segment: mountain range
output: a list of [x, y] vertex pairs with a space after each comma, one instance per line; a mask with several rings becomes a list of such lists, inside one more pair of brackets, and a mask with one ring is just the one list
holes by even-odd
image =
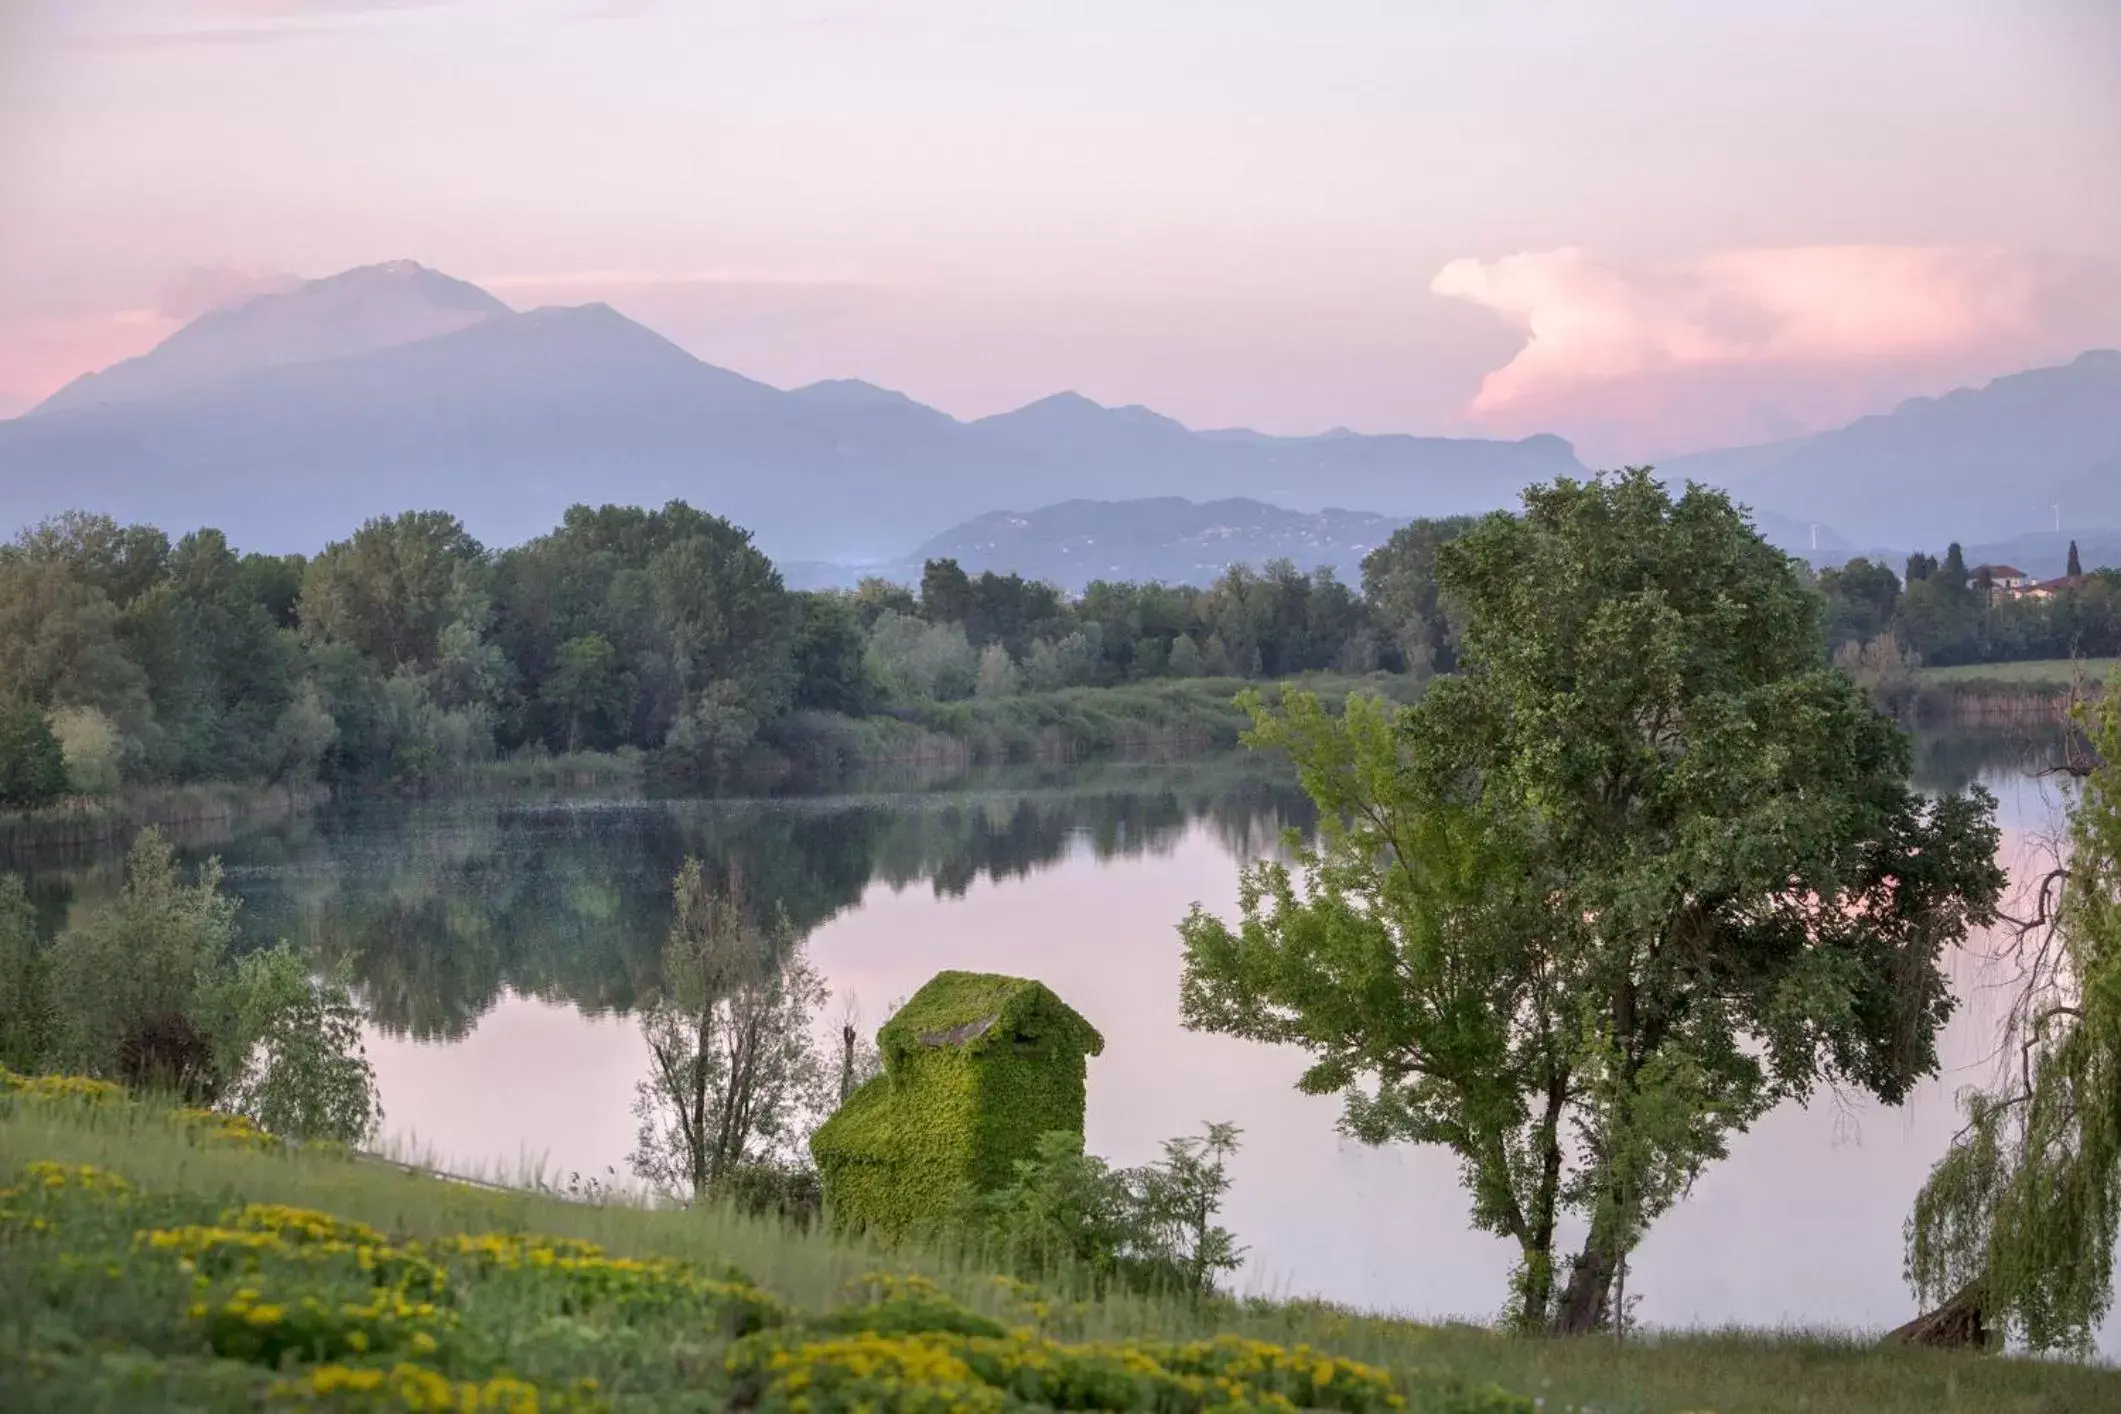
[[[452, 510], [489, 543], [509, 543], [551, 528], [567, 505], [584, 500], [650, 503], [680, 497], [751, 528], [776, 557], [880, 558], [993, 506], [1150, 494], [1260, 497], [1304, 511], [1345, 504], [1405, 515], [1491, 508], [1526, 483], [1584, 470], [1559, 437], [1504, 441], [1384, 436], [1272, 437], [1246, 431], [1198, 433], [1142, 407], [1108, 408], [1067, 392], [997, 416], [963, 422], [890, 391], [846, 380], [783, 391], [705, 363], [603, 304], [522, 312], [480, 302], [477, 290], [406, 261], [350, 271], [203, 317], [142, 357], [74, 384], [24, 416], [0, 424], [0, 524], [22, 524], [71, 506], [174, 527], [213, 523], [249, 547], [310, 551], [368, 516], [417, 507]], [[333, 338], [324, 310], [388, 309]]]
[[[1242, 501], [1314, 518], [1350, 506], [1382, 522], [1500, 508], [1532, 482], [1587, 473], [1568, 443], [1550, 435], [1513, 441], [1382, 435], [1271, 436], [1243, 429], [1197, 431], [1141, 406], [1107, 407], [1066, 392], [996, 416], [961, 421], [896, 392], [846, 379], [785, 391], [708, 364], [603, 304], [515, 311], [482, 290], [405, 260], [349, 271], [204, 314], [147, 354], [77, 380], [25, 415], [0, 423], [0, 527], [79, 507], [178, 529], [212, 523], [249, 548], [310, 551], [368, 517], [416, 507], [452, 510], [486, 542], [508, 544], [549, 529], [569, 503], [686, 500], [750, 527], [776, 559], [887, 562], [953, 524], [962, 543], [1030, 546], [1016, 527], [977, 520], [998, 506], [1042, 506], [1053, 527], [1068, 502]], [[1661, 470], [1728, 487], [1756, 509], [1769, 536], [1798, 551], [1852, 544], [1934, 545], [2048, 528], [2058, 502], [2072, 524], [2121, 523], [2121, 353], [2097, 352], [1806, 438], [1672, 459]], [[1315, 540], [1321, 554], [1340, 555], [1371, 532], [1352, 523], [1300, 528], [1246, 512], [1260, 547]], [[1172, 554], [1208, 554], [1202, 530], [1174, 532]]]

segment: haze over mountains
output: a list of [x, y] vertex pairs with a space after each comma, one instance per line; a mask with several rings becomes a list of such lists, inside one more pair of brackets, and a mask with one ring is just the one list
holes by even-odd
[[[1334, 433], [1302, 438], [1192, 429], [1143, 407], [1108, 408], [1066, 392], [996, 416], [964, 422], [894, 392], [846, 379], [785, 391], [708, 364], [603, 304], [516, 312], [476, 287], [403, 260], [344, 273], [203, 315], [148, 354], [78, 380], [25, 416], [0, 423], [0, 526], [16, 527], [63, 509], [84, 508], [179, 529], [212, 523], [249, 549], [313, 550], [369, 516], [418, 507], [451, 510], [488, 543], [508, 544], [549, 529], [569, 503], [686, 500], [748, 526], [777, 559], [890, 562], [949, 526], [962, 544], [1010, 547], [1026, 574], [1087, 534], [1130, 563], [1149, 549], [1117, 550], [1112, 531], [1068, 530], [1069, 504], [1159, 499], [1160, 512], [1125, 511], [1137, 531], [1164, 524], [1159, 556], [1213, 556], [1202, 526], [1242, 524], [1247, 546], [1312, 545], [1318, 561], [1343, 565], [1375, 530], [1415, 516], [1477, 512], [1511, 504], [1526, 483], [1587, 472], [1566, 442], [1547, 435], [1512, 441]], [[1820, 521], [1820, 544], [1932, 545], [2048, 529], [2058, 501], [2067, 525], [2121, 524], [2121, 353], [2100, 352], [1793, 441], [1673, 459], [1662, 470], [1730, 487], [1757, 510], [1770, 538], [1802, 552]], [[1197, 528], [1171, 500], [1256, 503], [1231, 523], [1227, 504]], [[982, 515], [1000, 507], [1043, 507], [1037, 536]], [[1338, 507], [1359, 513], [1330, 526], [1292, 522]]]

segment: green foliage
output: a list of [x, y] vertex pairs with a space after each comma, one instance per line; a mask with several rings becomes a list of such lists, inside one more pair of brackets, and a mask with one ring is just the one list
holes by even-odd
[[1202, 1136], [1166, 1140], [1161, 1162], [1119, 1171], [1084, 1150], [1081, 1135], [1058, 1131], [1042, 1135], [1032, 1156], [1017, 1160], [1012, 1181], [968, 1200], [966, 1221], [987, 1252], [1019, 1276], [1048, 1282], [1075, 1283], [1097, 1292], [1116, 1288], [1154, 1294], [1181, 1294], [1197, 1300], [1213, 1295], [1218, 1277], [1239, 1267], [1241, 1251], [1231, 1233], [1214, 1222], [1231, 1183], [1225, 1165], [1237, 1147], [1237, 1129], [1228, 1124], [1209, 1124]]
[[195, 884], [184, 883], [171, 846], [153, 829], [143, 832], [126, 858], [124, 887], [115, 902], [67, 928], [51, 951], [52, 991], [62, 1030], [49, 1065], [203, 1101], [214, 1100], [247, 1058], [250, 1038], [241, 1031], [232, 952], [237, 904], [220, 892], [218, 865], [208, 863]]
[[51, 1019], [3, 1060], [22, 1069], [57, 1068], [183, 1098], [193, 1104], [221, 1103], [277, 1136], [355, 1142], [367, 1137], [380, 1119], [373, 1073], [360, 1046], [361, 1015], [342, 977], [315, 978], [285, 944], [239, 958], [235, 954], [237, 904], [220, 891], [219, 864], [209, 861], [195, 883], [185, 883], [170, 846], [155, 830], [146, 830], [127, 856], [123, 888], [115, 901], [68, 926], [46, 953], [36, 953], [33, 934], [6, 947], [8, 973], [27, 996], [46, 995]]
[[[377, 1286], [352, 1282], [360, 1250], [423, 1248], [421, 1262], [448, 1271], [457, 1325], [446, 1376], [431, 1357], [363, 1356], [345, 1368], [377, 1383], [368, 1396], [347, 1385], [321, 1402], [353, 1407], [400, 1382], [436, 1408], [505, 1407], [535, 1384], [544, 1409], [555, 1395], [605, 1400], [614, 1411], [728, 1407], [740, 1376], [728, 1359], [738, 1333], [763, 1327], [800, 1336], [785, 1349], [867, 1333], [861, 1349], [888, 1356], [909, 1338], [1012, 1337], [1010, 1369], [1042, 1355], [1084, 1375], [1119, 1364], [1146, 1379], [1142, 1360], [1198, 1386], [1124, 1385], [1191, 1401], [1209, 1384], [1208, 1363], [1242, 1380], [1285, 1378], [1300, 1346], [1313, 1377], [1328, 1358], [1353, 1395], [1362, 1366], [1385, 1376], [1412, 1414], [1525, 1409], [1505, 1388], [1538, 1393], [1545, 1408], [1741, 1414], [1932, 1414], [1938, 1410], [2104, 1410], [2121, 1401], [2121, 1374], [2104, 1365], [1957, 1356], [1878, 1344], [1866, 1335], [1670, 1331], [1646, 1341], [1527, 1341], [1467, 1323], [1421, 1323], [1308, 1301], [1143, 1299], [1124, 1293], [1076, 1302], [911, 1247], [894, 1253], [891, 1273], [829, 1233], [746, 1219], [724, 1207], [674, 1212], [465, 1186], [341, 1156], [319, 1147], [258, 1149], [209, 1140], [144, 1107], [25, 1101], [0, 1099], [0, 1186], [35, 1161], [57, 1162], [68, 1196], [38, 1212], [52, 1228], [0, 1240], [0, 1409], [125, 1411], [254, 1408], [280, 1380], [311, 1398], [313, 1370], [277, 1371], [199, 1352], [181, 1259], [258, 1259], [259, 1300], [291, 1306], [327, 1292], [364, 1307]], [[134, 1249], [135, 1231], [203, 1230], [161, 1251]], [[123, 1173], [128, 1191], [106, 1179], [71, 1201], [80, 1164]], [[1277, 1348], [1270, 1377], [1264, 1358], [1234, 1358], [1254, 1343]], [[424, 1270], [406, 1255], [385, 1261], [395, 1276]], [[782, 1363], [833, 1381], [820, 1359]], [[773, 1356], [755, 1345], [743, 1368], [756, 1371]]]
[[946, 1222], [968, 1196], [1002, 1187], [1014, 1177], [1016, 1161], [1032, 1156], [1047, 1133], [1082, 1134], [1086, 1056], [1102, 1052], [1102, 1036], [1041, 983], [999, 975], [944, 971], [925, 985], [885, 1023], [878, 1036], [885, 1072], [859, 1087], [813, 1136], [811, 1145], [836, 1222], [893, 1234]]
[[[1238, 928], [1197, 910], [1186, 921], [1182, 1013], [1189, 1026], [1307, 1048], [1315, 1058], [1299, 1088], [1347, 1095], [1344, 1129], [1363, 1142], [1443, 1143], [1463, 1160], [1476, 1224], [1518, 1244], [1517, 1310], [1523, 1325], [1581, 1331], [1604, 1322], [1618, 1266], [1641, 1232], [1756, 1116], [1827, 1081], [1896, 1101], [1936, 1065], [1935, 1034], [1953, 1006], [1939, 956], [1993, 914], [2002, 886], [1990, 800], [1981, 793], [1925, 804], [1907, 788], [1908, 743], [1845, 676], [1824, 665], [1816, 596], [1723, 496], [1694, 487], [1675, 501], [1643, 471], [1529, 490], [1522, 516], [1493, 515], [1437, 554], [1442, 594], [1463, 610], [1462, 669], [1401, 713], [1356, 696], [1339, 719], [1294, 693], [1278, 714], [1256, 707], [1255, 744], [1288, 750], [1322, 815], [1319, 846], [1244, 872]], [[1555, 1231], [1564, 1212], [1585, 1220], [1586, 1242], [1566, 1272], [1556, 1268]]]
[[121, 785], [122, 738], [115, 725], [97, 709], [85, 707], [63, 707], [51, 714], [51, 729], [64, 755], [68, 790], [75, 795], [101, 797], [116, 795]]
[[48, 715], [26, 698], [0, 699], [0, 809], [34, 809], [48, 804], [65, 794], [69, 787], [67, 761]]
[[865, 627], [849, 595], [809, 593], [796, 595], [802, 616], [792, 651], [792, 669], [795, 678], [794, 705], [798, 708], [862, 715], [873, 707], [879, 691], [866, 665]]
[[228, 1088], [227, 1107], [271, 1134], [294, 1140], [331, 1140], [351, 1146], [372, 1138], [382, 1118], [375, 1076], [361, 1040], [362, 1014], [343, 975], [313, 976], [299, 955], [283, 944], [245, 956], [237, 966], [238, 1028], [253, 1046]]
[[1967, 1122], [1915, 1201], [1907, 1226], [1907, 1273], [1919, 1297], [1939, 1303], [1968, 1293], [1995, 1335], [2019, 1339], [2033, 1348], [2087, 1350], [2112, 1301], [2115, 1245], [2121, 1230], [2121, 674], [2085, 721], [2098, 764], [2084, 780], [2071, 814], [2065, 858], [2055, 879], [2052, 916], [2045, 887], [2031, 931], [2036, 945], [2020, 949], [2029, 973], [2009, 1019], [2005, 1051], [2018, 1057], [2004, 1086], [1966, 1094]]
[[1894, 623], [1900, 607], [1901, 584], [1888, 567], [1859, 556], [1836, 568], [1824, 569], [1819, 576], [1819, 589], [1827, 604], [1825, 630], [1830, 648], [1849, 643], [1865, 644], [1888, 631]]
[[717, 1193], [747, 1164], [791, 1162], [799, 1157], [802, 1127], [826, 1106], [827, 1073], [813, 1036], [813, 1024], [827, 994], [783, 913], [769, 930], [747, 915], [740, 892], [713, 888], [698, 860], [689, 857], [675, 879], [673, 921], [662, 959], [662, 988], [642, 1010], [640, 1023], [652, 1062], [650, 1077], [638, 1083], [635, 1110], [641, 1126], [632, 1165], [637, 1174], [663, 1189], [695, 1200]]
[[1362, 565], [1364, 593], [1378, 620], [1378, 628], [1395, 643], [1409, 671], [1448, 673], [1456, 668], [1458, 631], [1449, 608], [1443, 603], [1436, 574], [1437, 549], [1465, 534], [1476, 521], [1464, 516], [1439, 519], [1419, 519], [1393, 533], [1386, 543], [1366, 556]]
[[0, 1067], [24, 1073], [37, 1069], [53, 1047], [57, 1019], [51, 1002], [48, 955], [38, 936], [36, 915], [18, 876], [0, 874]]

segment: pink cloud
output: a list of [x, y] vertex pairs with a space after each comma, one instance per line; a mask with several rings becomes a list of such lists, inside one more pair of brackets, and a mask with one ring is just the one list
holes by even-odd
[[16, 415], [32, 407], [76, 377], [145, 352], [173, 332], [182, 323], [153, 309], [144, 308], [76, 316], [30, 316], [0, 321], [0, 417]]
[[1488, 374], [1465, 414], [1477, 426], [1512, 434], [1551, 429], [1576, 438], [1594, 459], [1612, 461], [1781, 436], [1836, 425], [1915, 393], [1939, 391], [2112, 339], [2121, 329], [2121, 301], [2112, 270], [1987, 250], [1863, 245], [1727, 251], [1672, 268], [1642, 270], [1610, 265], [1574, 248], [1450, 262], [1432, 280], [1432, 292], [1492, 309], [1522, 329], [1525, 340], [1513, 359]]
[[256, 295], [291, 288], [300, 278], [273, 270], [222, 265], [187, 269], [165, 281], [151, 305], [115, 310], [21, 316], [0, 321], [0, 417], [14, 416], [29, 409], [77, 377], [150, 350], [189, 321], [209, 311]]

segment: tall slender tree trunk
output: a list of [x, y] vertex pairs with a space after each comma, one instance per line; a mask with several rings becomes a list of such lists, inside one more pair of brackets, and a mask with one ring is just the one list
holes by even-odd
[[1557, 1335], [1583, 1334], [1600, 1328], [1608, 1314], [1610, 1295], [1620, 1256], [1618, 1204], [1601, 1204], [1582, 1248], [1574, 1260], [1568, 1281], [1552, 1317], [1551, 1332]]

